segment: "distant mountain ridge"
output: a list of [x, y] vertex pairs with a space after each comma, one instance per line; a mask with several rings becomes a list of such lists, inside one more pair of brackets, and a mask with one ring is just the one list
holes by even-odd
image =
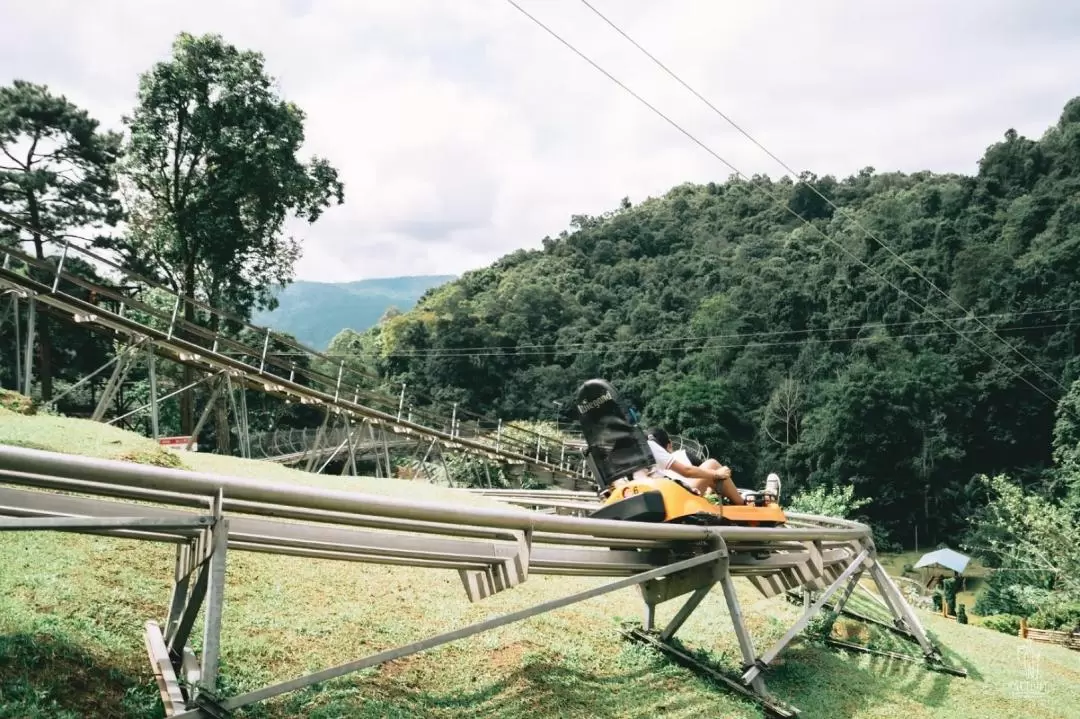
[[393, 306], [404, 312], [412, 308], [426, 291], [458, 278], [454, 275], [423, 275], [372, 279], [341, 283], [327, 283], [308, 281], [295, 281], [278, 294], [279, 307], [271, 312], [257, 312], [252, 319], [253, 323], [291, 334], [303, 343], [319, 350], [325, 349], [333, 337], [346, 328], [361, 332], [375, 325], [389, 307]]

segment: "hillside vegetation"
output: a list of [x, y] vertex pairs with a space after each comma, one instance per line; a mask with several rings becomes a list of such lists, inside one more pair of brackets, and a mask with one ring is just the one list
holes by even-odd
[[[758, 718], [761, 712], [647, 650], [618, 639], [619, 624], [639, 618], [640, 598], [628, 589], [266, 702], [237, 715], [250, 718], [439, 717], [701, 717]], [[4, 719], [156, 719], [163, 716], [141, 636], [144, 621], [165, 616], [173, 564], [172, 549], [163, 545], [62, 533], [0, 533], [0, 716]], [[391, 567], [233, 552], [229, 553], [223, 628], [222, 679], [226, 693], [244, 691], [603, 583], [601, 579], [533, 576], [523, 585], [474, 605], [468, 603], [455, 572]], [[969, 670], [969, 679], [950, 678], [905, 662], [834, 652], [807, 638], [797, 640], [767, 677], [770, 687], [814, 717], [954, 719], [1013, 715], [1076, 719], [1080, 712], [1072, 699], [1080, 689], [1080, 654], [923, 613], [923, 618], [952, 662]], [[0, 443], [21, 443], [30, 436], [38, 447], [112, 457], [151, 450], [152, 441], [82, 420], [0, 413]], [[225, 457], [181, 454], [178, 460], [191, 468], [276, 480], [404, 494], [417, 489], [407, 481], [319, 477], [262, 463]], [[721, 593], [712, 592], [680, 633], [685, 644], [730, 671], [737, 671], [738, 651]], [[760, 648], [778, 639], [800, 610], [780, 599], [764, 600], [747, 582], [737, 584], [749, 626]], [[833, 634], [855, 641], [888, 641], [842, 620]], [[661, 606], [658, 621], [667, 621], [679, 605]], [[455, 494], [456, 501], [491, 501]], [[858, 608], [871, 612], [874, 602], [863, 600]]]
[[578, 383], [595, 376], [609, 379], [643, 411], [645, 420], [701, 440], [749, 486], [758, 486], [767, 471], [781, 471], [791, 491], [810, 486], [856, 486], [856, 497], [872, 500], [863, 510], [879, 529], [906, 546], [954, 542], [986, 495], [974, 475], [1004, 473], [1061, 499], [1069, 485], [1052, 455], [1077, 443], [1075, 413], [1058, 409], [1079, 397], [1077, 350], [1080, 322], [1080, 101], [1077, 97], [1039, 140], [1008, 133], [984, 152], [976, 175], [863, 171], [851, 177], [754, 178], [676, 187], [662, 197], [623, 206], [600, 217], [575, 216], [572, 231], [544, 241], [542, 250], [515, 252], [434, 291], [412, 311], [387, 321], [354, 344], [357, 362], [373, 364], [388, 382], [507, 417], [551, 417], [557, 400], [566, 408]]

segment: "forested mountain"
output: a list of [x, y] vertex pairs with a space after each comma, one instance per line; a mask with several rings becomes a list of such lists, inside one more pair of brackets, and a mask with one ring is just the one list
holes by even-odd
[[343, 329], [362, 331], [374, 326], [389, 308], [394, 307], [402, 311], [412, 308], [421, 296], [430, 289], [454, 279], [453, 275], [427, 275], [374, 279], [341, 283], [295, 281], [275, 296], [279, 305], [272, 311], [255, 312], [252, 321], [256, 324], [266, 326], [291, 334], [304, 343], [317, 349], [325, 349], [332, 338]]
[[556, 400], [566, 408], [575, 388], [588, 377], [607, 377], [642, 409], [646, 421], [707, 441], [713, 455], [730, 464], [743, 485], [755, 486], [773, 468], [787, 477], [786, 492], [815, 484], [855, 485], [857, 496], [873, 498], [866, 513], [897, 540], [910, 542], [917, 526], [922, 546], [949, 538], [980, 502], [973, 474], [1006, 471], [1031, 483], [1047, 483], [1052, 473], [1052, 442], [1058, 402], [1077, 375], [1077, 341], [1080, 336], [1080, 102], [1070, 101], [1057, 124], [1036, 141], [1010, 132], [984, 152], [976, 175], [863, 171], [852, 177], [755, 178], [677, 187], [665, 195], [597, 217], [575, 216], [571, 231], [545, 240], [540, 251], [517, 251], [432, 292], [413, 310], [386, 322], [356, 342], [387, 380], [479, 410], [517, 417], [550, 417]]

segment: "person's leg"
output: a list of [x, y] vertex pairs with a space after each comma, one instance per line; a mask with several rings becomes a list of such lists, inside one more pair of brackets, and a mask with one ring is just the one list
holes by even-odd
[[733, 505], [741, 505], [745, 504], [741, 494], [739, 492], [732, 479], [728, 478], [717, 484], [721, 485], [718, 488], [721, 492], [723, 496], [727, 498]]
[[[734, 483], [733, 479], [729, 478], [717, 482], [713, 490], [729, 500], [732, 504], [739, 505], [746, 504]], [[713, 471], [718, 470], [723, 466], [715, 458], [710, 458], [702, 461], [701, 468]], [[700, 492], [704, 493], [707, 484], [712, 484], [706, 480], [692, 479], [693, 484]]]

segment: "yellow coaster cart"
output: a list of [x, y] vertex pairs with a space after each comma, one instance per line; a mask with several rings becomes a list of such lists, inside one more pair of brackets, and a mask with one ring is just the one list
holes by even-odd
[[575, 397], [577, 416], [587, 445], [586, 457], [596, 481], [604, 505], [590, 517], [628, 521], [773, 527], [786, 524], [786, 515], [772, 497], [756, 491], [740, 490], [745, 505], [714, 503], [694, 490], [676, 475], [655, 469], [653, 456], [643, 430], [630, 421], [628, 411], [613, 386], [601, 379], [591, 379], [582, 384]]

